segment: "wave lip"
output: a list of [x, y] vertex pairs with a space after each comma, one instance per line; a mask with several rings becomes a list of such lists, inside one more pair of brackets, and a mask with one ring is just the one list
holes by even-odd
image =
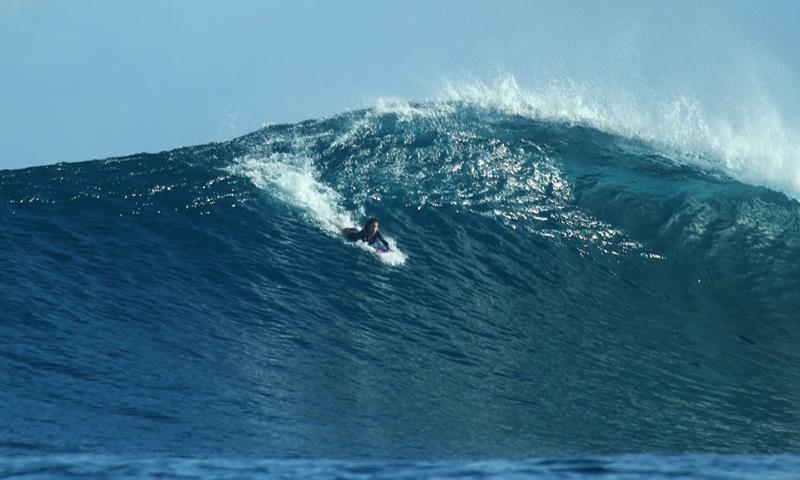
[[[643, 140], [661, 148], [667, 155], [703, 168], [720, 170], [743, 182], [774, 189], [800, 200], [800, 126], [790, 125], [779, 112], [777, 105], [762, 92], [757, 91], [749, 98], [740, 98], [741, 103], [721, 112], [711, 113], [697, 100], [685, 95], [658, 100], [642, 99], [631, 93], [617, 91], [596, 84], [588, 85], [570, 81], [554, 82], [539, 90], [523, 90], [512, 75], [490, 84], [475, 82], [463, 84], [448, 83], [439, 102], [470, 105], [536, 119], [588, 126], [629, 138]], [[401, 115], [420, 114], [417, 110], [396, 102], [379, 102], [378, 111], [392, 111]], [[445, 113], [453, 107], [445, 107]]]

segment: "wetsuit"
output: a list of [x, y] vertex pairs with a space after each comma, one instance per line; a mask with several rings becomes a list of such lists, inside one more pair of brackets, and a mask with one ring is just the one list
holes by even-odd
[[350, 241], [362, 241], [370, 245], [374, 245], [378, 241], [382, 242], [388, 250], [389, 244], [381, 234], [378, 230], [371, 240], [368, 238], [368, 234], [366, 229], [358, 230], [355, 228], [346, 228], [342, 230], [343, 237]]

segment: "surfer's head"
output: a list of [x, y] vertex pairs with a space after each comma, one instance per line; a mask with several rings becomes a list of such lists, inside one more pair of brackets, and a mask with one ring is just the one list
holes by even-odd
[[364, 227], [364, 230], [367, 234], [370, 239], [379, 231], [379, 223], [377, 218], [371, 216], [367, 221]]

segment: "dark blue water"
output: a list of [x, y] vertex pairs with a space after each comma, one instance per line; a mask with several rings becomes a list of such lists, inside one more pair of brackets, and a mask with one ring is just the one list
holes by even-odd
[[[716, 478], [792, 478], [800, 446], [800, 204], [787, 194], [747, 184], [665, 148], [582, 125], [545, 121], [458, 103], [419, 105], [417, 113], [370, 109], [319, 121], [269, 127], [230, 142], [113, 159], [0, 172], [0, 458], [0, 476], [177, 476], [189, 468], [188, 476], [452, 477], [533, 476], [567, 478]], [[338, 238], [337, 229], [361, 223], [375, 215], [396, 251], [382, 256]]]

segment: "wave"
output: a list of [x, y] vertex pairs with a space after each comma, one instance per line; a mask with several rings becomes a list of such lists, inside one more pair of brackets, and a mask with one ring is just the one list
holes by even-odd
[[[57, 453], [265, 456], [272, 458], [497, 458], [637, 452], [785, 453], [797, 450], [798, 327], [795, 313], [800, 305], [800, 208], [791, 196], [742, 181], [748, 171], [709, 151], [698, 157], [666, 147], [669, 130], [655, 142], [642, 131], [626, 133], [607, 113], [567, 106], [563, 117], [553, 103], [537, 104], [509, 83], [510, 94], [479, 100], [461, 92], [435, 103], [390, 102], [324, 119], [268, 127], [231, 141], [148, 155], [0, 172], [1, 267], [0, 393], [4, 439], [0, 453], [42, 455]], [[377, 216], [397, 253], [382, 257], [339, 238], [339, 230]]]

